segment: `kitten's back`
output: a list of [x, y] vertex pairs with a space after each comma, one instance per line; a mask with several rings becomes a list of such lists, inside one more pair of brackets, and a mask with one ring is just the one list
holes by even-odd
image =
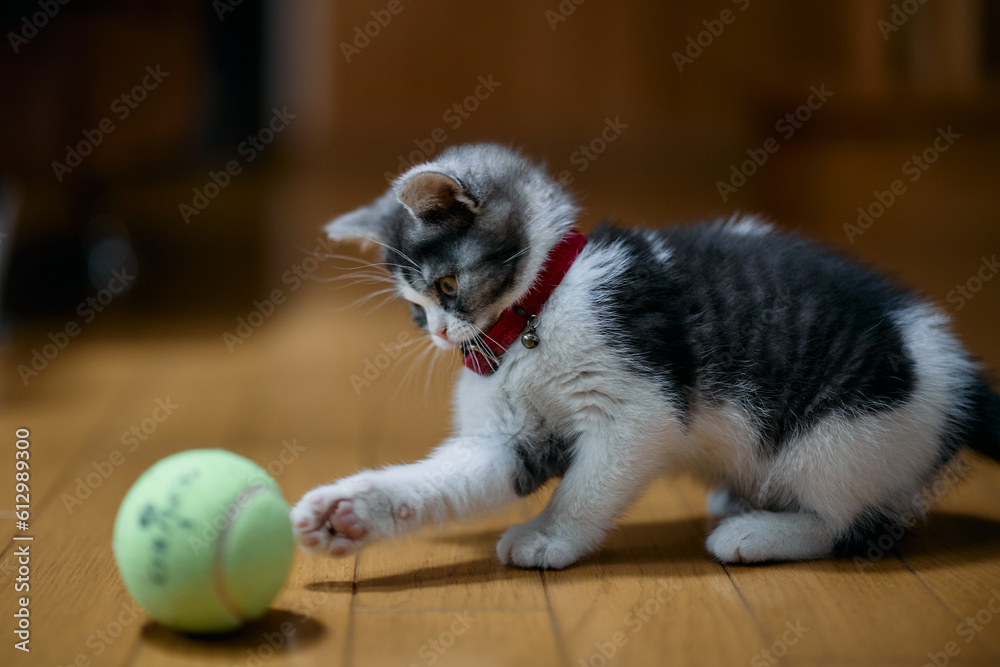
[[618, 246], [627, 265], [619, 281], [607, 287], [612, 311], [605, 328], [609, 340], [642, 372], [655, 374], [683, 411], [731, 400], [748, 410], [762, 424], [762, 446], [776, 452], [792, 437], [828, 414], [862, 414], [890, 410], [911, 398], [917, 383], [913, 361], [899, 315], [920, 302], [916, 296], [860, 264], [790, 234], [777, 233], [744, 220], [735, 223], [704, 225], [653, 232], [602, 225], [590, 235], [594, 246]]

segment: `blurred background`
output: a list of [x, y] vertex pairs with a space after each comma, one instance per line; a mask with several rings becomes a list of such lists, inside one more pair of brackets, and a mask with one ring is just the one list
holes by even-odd
[[[31, 432], [32, 623], [37, 630], [33, 664], [237, 664], [261, 637], [207, 647], [168, 637], [149, 620], [132, 624], [115, 645], [93, 644], [95, 631], [117, 627], [128, 597], [115, 571], [110, 547], [114, 515], [129, 485], [158, 458], [185, 449], [220, 445], [258, 462], [276, 477], [290, 503], [318, 484], [369, 467], [421, 458], [448, 428], [447, 376], [461, 367], [454, 358], [433, 358], [398, 302], [373, 310], [388, 294], [360, 303], [385, 284], [351, 272], [367, 261], [356, 249], [325, 246], [320, 230], [329, 219], [375, 199], [398, 173], [454, 144], [486, 140], [513, 145], [539, 160], [579, 198], [584, 232], [605, 218], [650, 228], [754, 212], [860, 258], [923, 292], [949, 314], [969, 349], [1000, 373], [1000, 0], [509, 0], [503, 3], [419, 0], [3, 0], [0, 14], [0, 433]], [[917, 664], [955, 638], [955, 619], [981, 607], [995, 580], [995, 475], [987, 470], [958, 509], [915, 547], [905, 569], [893, 558], [860, 575], [849, 563], [724, 571], [703, 553], [703, 494], [697, 486], [660, 485], [629, 518], [634, 524], [603, 557], [531, 588], [527, 573], [502, 570], [492, 554], [501, 527], [532, 515], [520, 506], [460, 535], [376, 549], [350, 562], [300, 558], [278, 609], [325, 601], [316, 624], [323, 641], [302, 636], [302, 660], [309, 664], [406, 664], [453, 619], [427, 609], [483, 608], [482, 636], [448, 653], [448, 661], [526, 664], [566, 641], [566, 665], [594, 653], [594, 640], [611, 636], [652, 578], [682, 578], [688, 592], [634, 645], [647, 647], [651, 665], [680, 653], [679, 664], [743, 664], [799, 619], [815, 629], [793, 660], [826, 664]], [[9, 589], [18, 566], [11, 546], [0, 554], [0, 586]], [[987, 637], [960, 650], [985, 663], [1000, 644]], [[0, 537], [15, 535], [14, 511], [0, 503]], [[16, 598], [0, 595], [0, 616], [12, 620]], [[0, 461], [0, 478], [14, 480], [15, 458]]]
[[604, 217], [649, 227], [753, 211], [848, 251], [925, 292], [951, 314], [971, 350], [999, 369], [1000, 280], [993, 281], [1000, 244], [1000, 2], [989, 0], [846, 0], [818, 3], [789, 0], [646, 1], [552, 0], [479, 3], [414, 0], [343, 2], [312, 0], [117, 1], [7, 0], [0, 9], [3, 26], [0, 120], [0, 309], [10, 363], [4, 381], [20, 386], [31, 357], [74, 322], [81, 329], [69, 338], [193, 335], [223, 336], [275, 291], [300, 304], [311, 294], [339, 306], [350, 299], [312, 281], [337, 274], [336, 266], [302, 262], [316, 250], [324, 222], [377, 196], [397, 173], [452, 144], [485, 140], [517, 145], [566, 181], [585, 207], [584, 230]]

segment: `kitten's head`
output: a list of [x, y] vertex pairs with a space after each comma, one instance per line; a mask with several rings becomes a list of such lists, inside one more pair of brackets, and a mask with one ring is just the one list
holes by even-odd
[[529, 290], [550, 251], [574, 222], [578, 212], [570, 196], [541, 169], [516, 152], [494, 144], [473, 144], [449, 148], [434, 160], [414, 167], [399, 177], [388, 191], [372, 203], [330, 222], [325, 229], [332, 240], [356, 239], [376, 243], [401, 296], [410, 303], [414, 321], [429, 332], [439, 348], [454, 347], [489, 329], [503, 311]]

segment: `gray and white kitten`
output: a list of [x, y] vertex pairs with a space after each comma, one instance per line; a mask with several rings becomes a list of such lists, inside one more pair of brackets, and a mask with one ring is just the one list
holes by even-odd
[[[912, 522], [916, 497], [964, 445], [996, 458], [1000, 455], [1000, 400], [934, 307], [848, 259], [746, 217], [729, 222], [655, 231], [599, 226], [539, 314], [537, 348], [510, 345], [494, 374], [483, 376], [463, 367], [455, 389], [455, 432], [421, 462], [361, 472], [308, 492], [290, 513], [299, 543], [307, 553], [344, 555], [426, 524], [491, 509], [531, 493], [552, 477], [562, 477], [548, 505], [535, 519], [506, 530], [495, 549], [502, 563], [529, 568], [564, 568], [598, 549], [619, 515], [660, 471], [689, 472], [716, 489], [708, 495], [708, 511], [723, 518], [707, 538], [707, 550], [723, 563], [816, 558], [853, 553], [887, 530]], [[525, 157], [495, 144], [456, 146], [405, 173], [375, 202], [335, 220], [325, 229], [333, 240], [368, 240], [379, 244], [398, 291], [412, 306], [415, 320], [442, 350], [475, 341], [531, 287], [552, 250], [577, 220], [578, 208], [565, 190]]]

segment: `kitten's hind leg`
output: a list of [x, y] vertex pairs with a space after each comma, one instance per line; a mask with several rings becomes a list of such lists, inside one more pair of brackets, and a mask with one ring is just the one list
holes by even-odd
[[775, 560], [798, 560], [825, 557], [831, 555], [836, 541], [836, 531], [818, 515], [808, 512], [785, 512], [751, 511], [724, 519], [709, 536], [706, 543], [708, 550], [722, 562], [731, 563], [739, 562], [748, 563]]

